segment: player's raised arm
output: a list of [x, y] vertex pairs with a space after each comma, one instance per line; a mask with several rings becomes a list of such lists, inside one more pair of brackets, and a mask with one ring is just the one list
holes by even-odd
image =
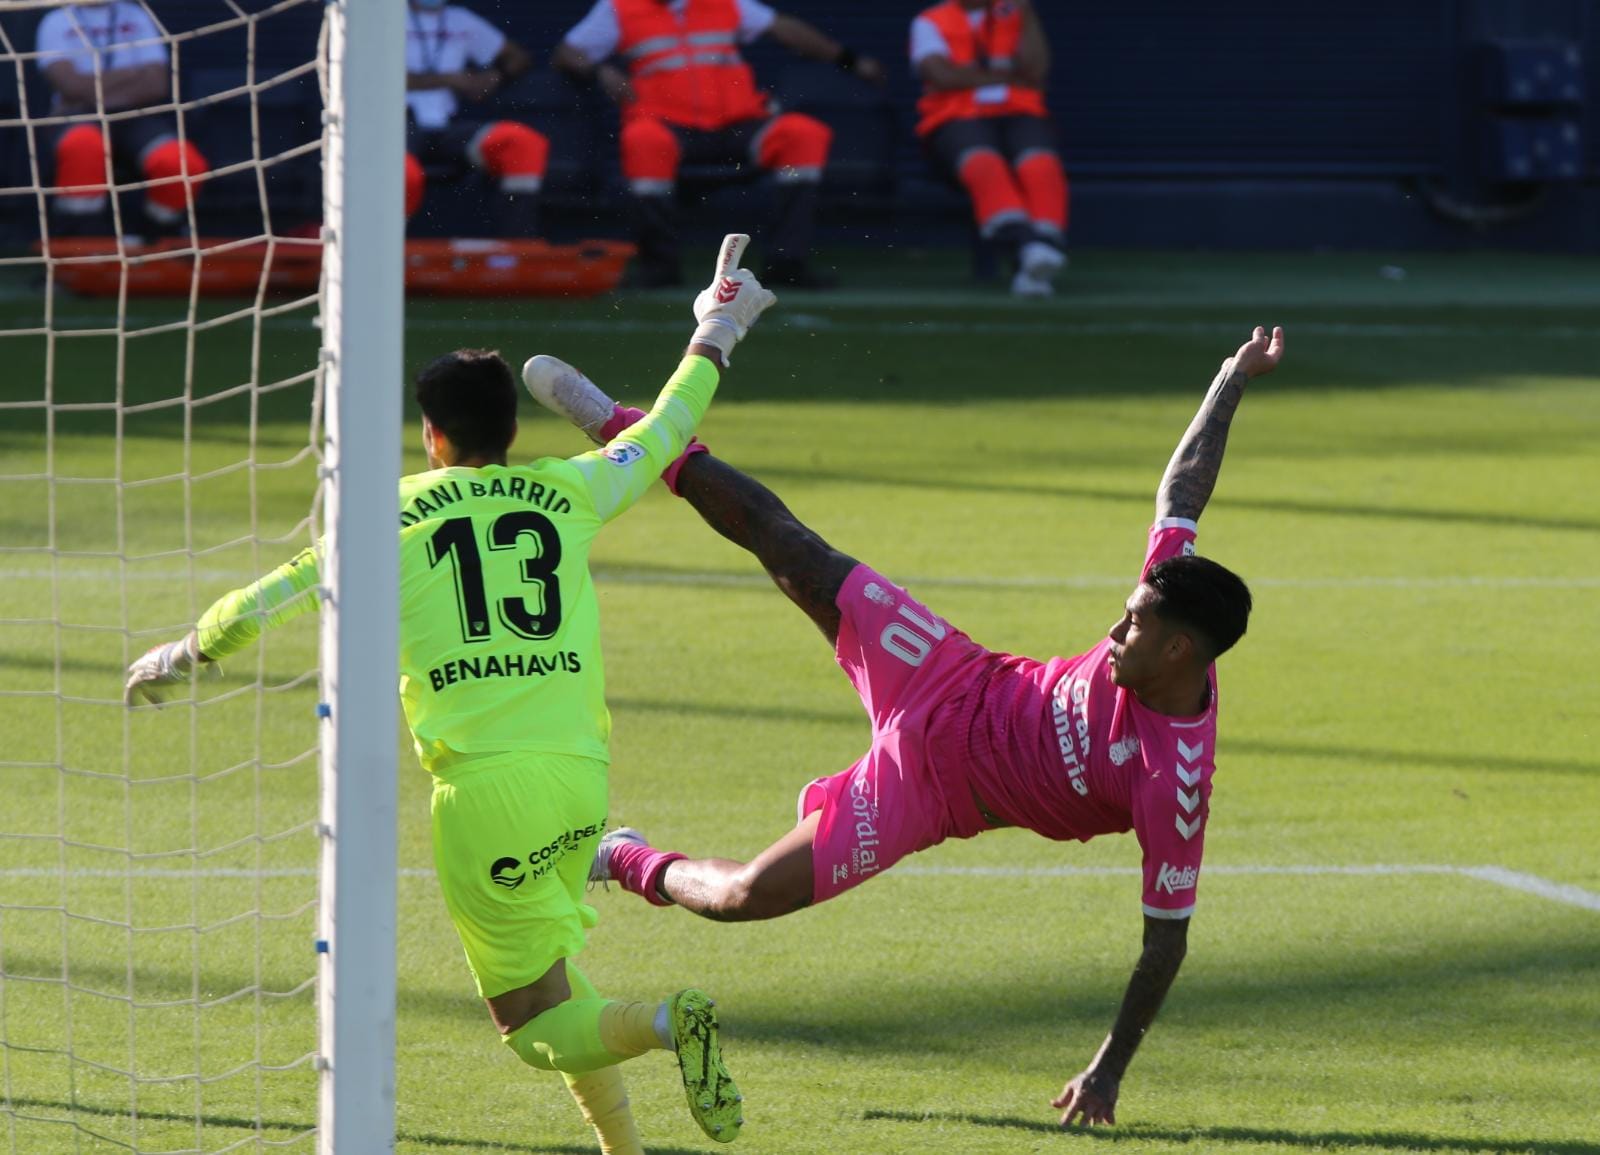
[[125, 704], [160, 703], [164, 687], [187, 681], [195, 669], [239, 651], [255, 641], [264, 628], [273, 628], [316, 607], [318, 602], [315, 590], [318, 572], [315, 550], [311, 547], [251, 584], [224, 595], [203, 613], [196, 627], [180, 639], [153, 647], [127, 667], [124, 695]]
[[1264, 327], [1257, 326], [1251, 339], [1241, 346], [1235, 355], [1224, 361], [1195, 416], [1169, 462], [1158, 489], [1155, 519], [1180, 518], [1197, 521], [1213, 493], [1226, 447], [1231, 421], [1249, 380], [1273, 371], [1284, 352], [1284, 331], [1275, 327], [1269, 340]]
[[710, 285], [695, 298], [693, 310], [697, 323], [679, 367], [661, 391], [648, 415], [619, 407], [578, 370], [546, 354], [530, 358], [523, 368], [524, 383], [536, 401], [570, 420], [604, 448], [572, 459], [588, 486], [593, 503], [602, 521], [611, 519], [637, 501], [659, 475], [673, 472], [711, 401], [733, 349], [776, 297], [738, 263], [750, 237], [731, 233], [723, 240]]

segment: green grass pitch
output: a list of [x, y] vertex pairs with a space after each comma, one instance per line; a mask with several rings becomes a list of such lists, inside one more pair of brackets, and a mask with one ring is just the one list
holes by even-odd
[[[717, 452], [766, 481], [833, 543], [890, 574], [986, 645], [1042, 657], [1086, 649], [1115, 619], [1137, 569], [1157, 479], [1216, 367], [1257, 322], [1288, 327], [1286, 364], [1247, 395], [1200, 545], [1252, 581], [1258, 604], [1249, 635], [1222, 663], [1219, 759], [1200, 902], [1185, 970], [1124, 1083], [1115, 1129], [1059, 1134], [1048, 1100], [1088, 1062], [1109, 1024], [1139, 946], [1138, 849], [1131, 836], [1061, 845], [1011, 830], [933, 849], [839, 900], [773, 923], [724, 927], [606, 892], [583, 966], [605, 994], [649, 1000], [691, 983], [716, 994], [749, 1112], [736, 1150], [758, 1153], [1301, 1152], [1573, 1155], [1600, 1151], [1600, 664], [1599, 278], [1593, 261], [1481, 256], [1081, 254], [1054, 301], [1021, 303], [966, 285], [959, 259], [906, 252], [846, 262], [844, 291], [787, 295], [740, 350], [702, 432]], [[0, 1150], [17, 1155], [143, 1150], [310, 1149], [315, 1097], [312, 973], [315, 624], [302, 618], [200, 690], [204, 703], [130, 716], [116, 703], [124, 661], [305, 541], [314, 462], [305, 457], [314, 328], [301, 310], [272, 318], [255, 347], [245, 320], [199, 332], [63, 340], [54, 351], [54, 447], [39, 410], [0, 409], [0, 732]], [[602, 534], [595, 557], [615, 727], [612, 818], [690, 852], [749, 855], [787, 827], [799, 785], [858, 757], [868, 732], [852, 692], [808, 622], [684, 506], [658, 491]], [[401, 1152], [587, 1153], [593, 1142], [557, 1079], [524, 1069], [497, 1040], [473, 991], [429, 869], [426, 777], [395, 734], [401, 803], [398, 1143]], [[570, 303], [412, 301], [407, 322], [407, 369], [463, 343], [564, 356], [626, 400], [646, 403], [674, 363], [691, 324], [686, 292]], [[636, 1112], [651, 1151], [706, 1151], [665, 1055], [625, 1068]], [[46, 342], [0, 335], [0, 401], [41, 398]], [[575, 453], [576, 435], [526, 406], [521, 453]], [[42, 324], [45, 304], [26, 284], [0, 285], [0, 329]], [[115, 321], [114, 302], [57, 301], [53, 323], [78, 330]], [[151, 327], [183, 310], [132, 301], [132, 324]], [[406, 468], [421, 467], [416, 414], [408, 409]], [[228, 392], [253, 374], [283, 389]], [[148, 406], [191, 390], [195, 408]], [[193, 857], [127, 859], [188, 846]]]

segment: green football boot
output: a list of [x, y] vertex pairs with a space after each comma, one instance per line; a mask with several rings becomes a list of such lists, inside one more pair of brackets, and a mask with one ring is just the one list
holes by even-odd
[[668, 1001], [672, 1033], [691, 1115], [709, 1137], [720, 1142], [729, 1142], [738, 1135], [743, 1123], [742, 1096], [722, 1060], [714, 1001], [702, 991], [691, 988], [677, 993]]

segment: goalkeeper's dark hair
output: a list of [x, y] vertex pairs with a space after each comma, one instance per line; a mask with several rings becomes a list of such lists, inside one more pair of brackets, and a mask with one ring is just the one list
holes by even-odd
[[465, 458], [503, 458], [515, 435], [518, 394], [511, 368], [496, 350], [460, 349], [436, 358], [419, 372], [415, 380], [415, 397], [424, 415]]
[[1233, 646], [1245, 632], [1252, 607], [1252, 597], [1246, 583], [1229, 569], [1207, 558], [1190, 554], [1165, 560], [1151, 567], [1143, 581], [1156, 595], [1148, 609], [1160, 618], [1191, 634], [1207, 664]]

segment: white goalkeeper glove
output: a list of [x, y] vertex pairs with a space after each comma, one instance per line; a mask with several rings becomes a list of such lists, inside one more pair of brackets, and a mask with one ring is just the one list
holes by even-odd
[[692, 310], [699, 323], [691, 340], [711, 345], [719, 351], [721, 364], [728, 367], [732, 350], [765, 310], [777, 301], [775, 294], [763, 287], [749, 270], [739, 267], [739, 260], [750, 240], [747, 234], [729, 234], [723, 239], [712, 283], [695, 298]]
[[128, 667], [124, 695], [125, 705], [135, 705], [144, 702], [159, 705], [163, 699], [163, 688], [176, 683], [187, 681], [191, 672], [200, 661], [196, 634], [192, 632], [181, 639], [153, 647]]

